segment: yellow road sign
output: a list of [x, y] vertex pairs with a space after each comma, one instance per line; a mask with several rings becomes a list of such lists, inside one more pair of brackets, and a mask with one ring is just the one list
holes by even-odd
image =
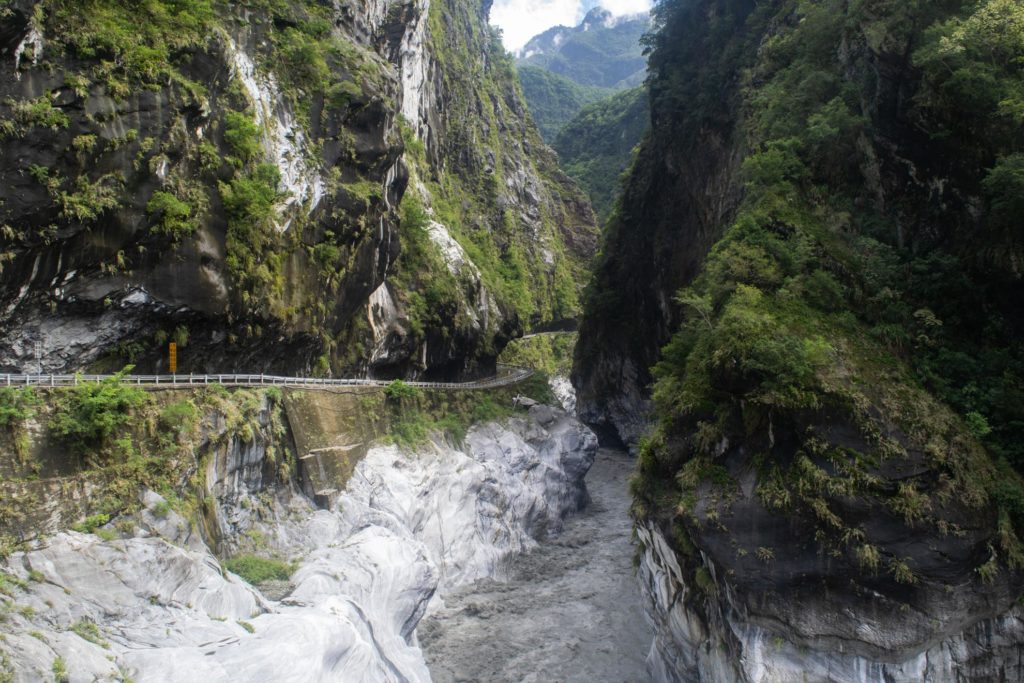
[[172, 374], [176, 374], [177, 370], [177, 344], [174, 342], [169, 342], [169, 369]]

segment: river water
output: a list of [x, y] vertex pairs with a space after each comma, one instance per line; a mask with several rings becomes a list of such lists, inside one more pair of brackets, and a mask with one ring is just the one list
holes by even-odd
[[632, 564], [634, 554], [626, 483], [634, 462], [622, 451], [601, 449], [586, 479], [592, 502], [584, 511], [568, 519], [562, 532], [530, 553], [512, 560], [507, 581], [481, 580], [444, 597], [445, 606], [422, 620], [417, 633], [435, 683], [645, 683], [649, 681], [644, 662], [653, 635], [640, 609], [642, 602]]

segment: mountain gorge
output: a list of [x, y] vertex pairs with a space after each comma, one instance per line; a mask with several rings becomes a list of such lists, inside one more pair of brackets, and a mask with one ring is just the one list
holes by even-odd
[[1022, 18], [1019, 3], [749, 2], [742, 0], [678, 0], [658, 5], [649, 63], [650, 129], [607, 229], [579, 334], [574, 373], [580, 415], [610, 441], [630, 443], [639, 455], [633, 510], [643, 547], [640, 573], [658, 634], [649, 661], [658, 680], [1013, 680], [1020, 679], [1022, 562], [1021, 401], [1019, 219], [1007, 213], [1020, 195]]
[[591, 9], [578, 27], [551, 27], [512, 56], [489, 21], [492, 0], [0, 0], [0, 683], [119, 681], [589, 682], [722, 683], [998, 683], [1024, 680], [1024, 8], [1019, 0], [661, 0], [648, 17]]
[[512, 65], [486, 23], [487, 8], [473, 4], [379, 3], [359, 10], [316, 3], [270, 2], [241, 7], [233, 3], [176, 0], [132, 6], [101, 2], [8, 2], [3, 9], [2, 133], [1, 366], [50, 370], [118, 368], [126, 362], [159, 371], [167, 339], [177, 340], [189, 371], [238, 369], [257, 362], [269, 371], [440, 377], [486, 372], [507, 340], [533, 325], [576, 315], [578, 282], [595, 246], [594, 219], [587, 204], [528, 123]]
[[[535, 327], [562, 326], [573, 320], [598, 233], [589, 203], [532, 127], [510, 57], [487, 22], [488, 5], [466, 1], [371, 3], [51, 0], [0, 3], [0, 329], [0, 553], [0, 681], [431, 681], [416, 629], [455, 590], [502, 577], [512, 562], [550, 539], [589, 499], [584, 477], [596, 457], [596, 437], [561, 407], [545, 375], [496, 368], [505, 344]], [[630, 561], [622, 552], [607, 559], [624, 576]]]

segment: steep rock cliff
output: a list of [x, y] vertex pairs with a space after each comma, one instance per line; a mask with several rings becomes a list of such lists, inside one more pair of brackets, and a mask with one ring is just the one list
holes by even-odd
[[403, 117], [408, 124], [406, 161], [413, 177], [402, 207], [407, 250], [398, 262], [387, 290], [399, 298], [412, 318], [426, 325], [440, 318], [454, 321], [439, 331], [427, 334], [414, 353], [425, 363], [438, 369], [465, 356], [482, 356], [491, 360], [512, 334], [526, 328], [576, 318], [579, 311], [579, 290], [596, 249], [597, 231], [592, 210], [575, 183], [558, 168], [556, 156], [542, 142], [528, 116], [511, 59], [503, 49], [497, 32], [486, 24], [490, 4], [455, 0], [430, 4], [411, 33], [413, 42], [423, 39], [421, 51], [403, 46]]
[[1018, 678], [1022, 636], [1017, 602], [1023, 587], [1021, 454], [1020, 239], [1006, 213], [1020, 189], [1019, 60], [1024, 51], [1020, 4], [998, 1], [921, 6], [884, 3], [683, 1], [661, 5], [649, 64], [652, 128], [610, 224], [587, 302], [574, 369], [582, 417], [639, 448], [634, 511], [645, 547], [642, 574], [658, 634], [649, 662], [664, 680], [785, 681], [798, 674], [841, 680], [998, 680]]
[[[574, 371], [581, 417], [603, 437], [635, 444], [649, 418], [648, 398], [652, 367], [679, 320], [679, 306], [672, 300], [677, 290], [697, 275], [704, 257], [734, 213], [741, 195], [738, 175], [744, 146], [737, 130], [738, 76], [733, 74], [720, 81], [714, 77], [720, 70], [730, 75], [737, 48], [745, 39], [744, 20], [753, 3], [739, 3], [738, 13], [724, 13], [721, 32], [708, 36], [695, 29], [677, 48], [681, 55], [651, 75], [649, 98], [673, 84], [686, 89], [664, 108], [652, 107], [650, 128], [607, 226], [581, 324]], [[697, 97], [701, 89], [721, 88], [716, 96]]]
[[[0, 364], [10, 369], [62, 370], [136, 363], [148, 369], [163, 369], [164, 341], [178, 341], [184, 370], [260, 368], [320, 373], [447, 374], [487, 370], [499, 348], [539, 312], [519, 304], [506, 284], [520, 273], [496, 269], [486, 298], [473, 283], [457, 283], [428, 314], [412, 300], [420, 282], [399, 293], [389, 286], [401, 254], [416, 250], [414, 229], [403, 229], [399, 208], [407, 186], [406, 142], [425, 141], [431, 153], [423, 169], [452, 182], [473, 182], [485, 164], [444, 162], [469, 147], [439, 108], [450, 102], [478, 106], [492, 102], [451, 90], [470, 68], [489, 75], [502, 55], [486, 40], [486, 7], [476, 7], [435, 37], [458, 4], [382, 2], [360, 8], [307, 2], [261, 3], [245, 8], [214, 1], [156, 3], [135, 9], [118, 4], [19, 0], [4, 7], [0, 32], [5, 67], [0, 75], [2, 176]], [[467, 185], [470, 197], [536, 220], [507, 220], [505, 240], [489, 244], [496, 261], [519, 259], [523, 272], [561, 274], [569, 287], [593, 245], [593, 218], [573, 184], [561, 181], [551, 156], [524, 121], [507, 137], [494, 136], [492, 154], [518, 161], [508, 186]], [[514, 79], [493, 78], [493, 92], [510, 110], [523, 109]], [[448, 62], [439, 55], [440, 40], [466, 41], [465, 63]], [[545, 290], [524, 285], [523, 301], [546, 296]], [[530, 258], [542, 252], [565, 256], [565, 264]], [[540, 238], [540, 218], [563, 227]], [[405, 142], [400, 130], [403, 114], [415, 131]]]

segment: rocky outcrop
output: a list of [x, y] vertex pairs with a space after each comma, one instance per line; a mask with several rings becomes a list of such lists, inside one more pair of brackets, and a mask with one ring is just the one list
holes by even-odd
[[[353, 41], [351, 24], [337, 24], [336, 39], [351, 44], [356, 63], [379, 76], [362, 81], [341, 107], [318, 93], [308, 114], [297, 112], [296, 94], [309, 86], [267, 67], [273, 30], [244, 15], [218, 16], [206, 35], [161, 67], [189, 86], [153, 87], [145, 74], [126, 72], [124, 90], [113, 91], [115, 81], [91, 77], [96, 63], [64, 16], [23, 2], [4, 22], [11, 35], [38, 30], [47, 35], [49, 69], [25, 65], [2, 70], [0, 87], [6, 99], [5, 121], [22, 121], [3, 138], [4, 250], [9, 260], [0, 278], [5, 342], [0, 349], [0, 363], [16, 371], [36, 364], [44, 371], [81, 368], [111, 355], [157, 368], [164, 348], [154, 340], [183, 327], [191, 350], [182, 354], [187, 369], [242, 367], [261, 356], [271, 368], [309, 369], [322, 349], [315, 334], [319, 328], [336, 333], [347, 326], [398, 253], [394, 207], [404, 187], [393, 107], [399, 88], [394, 69], [375, 54], [372, 43]], [[224, 161], [247, 153], [276, 167], [280, 178], [259, 239], [277, 260], [245, 264], [224, 200], [227, 185], [250, 177]], [[229, 118], [239, 112], [252, 119], [258, 148], [241, 152]], [[350, 262], [343, 277], [324, 277], [314, 255], [319, 244], [321, 253]], [[362, 202], [352, 195], [352, 182], [366, 182], [378, 188], [376, 201]], [[24, 113], [30, 102], [52, 113], [51, 126]], [[328, 286], [335, 296], [318, 302], [302, 293]], [[166, 211], [177, 211], [182, 233], [170, 232]], [[250, 280], [262, 266], [278, 283]], [[153, 198], [174, 197], [178, 203], [161, 209]], [[373, 230], [353, 230], [357, 224], [378, 226]], [[139, 22], [158, 21], [143, 14]]]
[[[650, 422], [650, 371], [680, 320], [680, 307], [674, 300], [676, 292], [698, 275], [704, 258], [734, 213], [741, 197], [738, 173], [742, 157], [741, 144], [736, 138], [735, 121], [726, 118], [705, 122], [694, 138], [683, 137], [676, 121], [653, 119], [648, 140], [641, 149], [620, 201], [619, 214], [612, 218], [605, 236], [604, 256], [596, 266], [593, 283], [594, 291], [581, 322], [573, 372], [581, 419], [611, 440], [634, 445]], [[723, 104], [734, 95], [725, 94]]]
[[[466, 33], [457, 26], [486, 26], [490, 4], [451, 0], [431, 4], [401, 49], [405, 64], [402, 112], [423, 148], [419, 154], [407, 155], [414, 179], [409, 190], [429, 216], [429, 234], [463, 293], [466, 326], [500, 330], [500, 335], [514, 332], [515, 323], [531, 328], [577, 317], [579, 310], [577, 296], [596, 248], [597, 230], [591, 207], [575, 183], [559, 169], [556, 155], [542, 142], [528, 114], [512, 61], [492, 28]], [[453, 336], [428, 340], [421, 352], [459, 345], [458, 328]], [[464, 273], [461, 265], [471, 253], [470, 268]], [[498, 247], [500, 259], [493, 258], [493, 245]], [[502, 323], [512, 317], [513, 327]]]
[[[897, 608], [856, 615], [858, 623], [853, 627], [841, 623], [854, 613], [824, 598], [819, 610], [808, 611], [801, 601], [799, 621], [779, 630], [780, 614], [748, 603], [731, 584], [733, 574], [713, 570], [699, 586], [682, 571], [676, 552], [657, 528], [642, 524], [637, 531], [643, 549], [638, 573], [646, 600], [647, 615], [657, 631], [648, 658], [648, 667], [655, 682], [781, 682], [797, 680], [832, 681], [839, 683], [908, 683], [920, 681], [1009, 681], [1024, 678], [1024, 612], [1016, 606], [995, 617], [978, 617], [960, 605], [958, 590], [945, 596], [936, 595], [927, 606], [917, 605], [907, 610]], [[941, 629], [914, 627], [913, 621], [932, 619], [944, 622]]]
[[416, 642], [415, 629], [434, 594], [475, 579], [499, 574], [507, 556], [531, 548], [587, 499], [583, 479], [596, 453], [596, 438], [564, 412], [537, 405], [525, 416], [472, 428], [462, 448], [440, 443], [408, 452], [392, 446], [372, 447], [358, 464], [346, 488], [329, 509], [319, 509], [295, 488], [263, 478], [271, 459], [259, 438], [246, 445], [226, 443], [219, 459], [210, 460], [206, 488], [215, 504], [209, 508], [206, 524], [224, 532], [219, 544], [227, 547], [258, 538], [263, 552], [294, 559], [297, 569], [275, 600], [223, 569], [203, 538], [155, 493], [145, 493], [143, 511], [115, 525], [122, 537], [113, 541], [74, 532], [61, 533], [9, 558], [4, 569], [18, 583], [9, 590], [19, 609], [9, 615], [0, 663], [18, 681], [39, 680], [58, 656], [73, 680], [129, 676], [146, 681], [176, 681], [201, 676], [208, 680], [264, 680], [429, 681], [430, 675]]

